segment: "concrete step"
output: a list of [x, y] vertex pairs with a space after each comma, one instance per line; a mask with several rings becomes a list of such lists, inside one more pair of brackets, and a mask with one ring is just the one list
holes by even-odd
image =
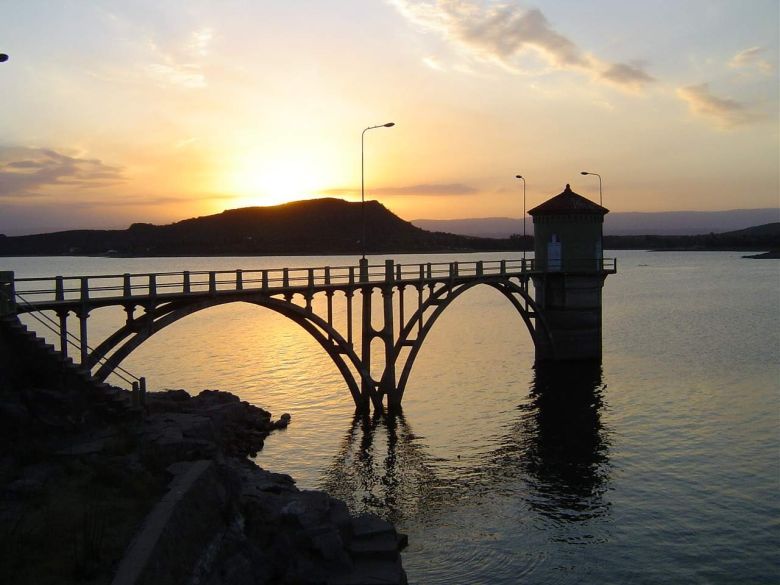
[[106, 401], [104, 405], [111, 410], [126, 411], [130, 406], [131, 401], [128, 393], [99, 380], [93, 376], [89, 370], [74, 362], [72, 358], [64, 356], [61, 352], [43, 338], [37, 336], [35, 332], [30, 330], [16, 318], [7, 318], [0, 321], [12, 334], [21, 343], [27, 346], [29, 351], [37, 354], [50, 363], [54, 363], [61, 369], [79, 377], [94, 387]]

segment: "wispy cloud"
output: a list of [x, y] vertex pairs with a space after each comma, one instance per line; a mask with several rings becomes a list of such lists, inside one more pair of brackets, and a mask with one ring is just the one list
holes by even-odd
[[210, 45], [214, 35], [212, 28], [202, 28], [191, 33], [188, 47], [190, 52], [201, 56], [205, 56], [209, 54], [210, 49]]
[[607, 69], [601, 72], [601, 77], [608, 81], [624, 87], [636, 90], [640, 90], [646, 85], [655, 81], [654, 78], [647, 74], [639, 64], [629, 64], [620, 63], [612, 65]]
[[741, 51], [732, 57], [728, 63], [729, 67], [737, 69], [757, 69], [767, 74], [771, 74], [775, 67], [763, 57], [766, 51], [763, 47], [756, 46]]
[[149, 49], [152, 54], [151, 63], [145, 66], [146, 73], [158, 82], [187, 89], [197, 89], [206, 87], [207, 81], [202, 64], [203, 58], [209, 54], [211, 42], [213, 38], [213, 30], [209, 28], [203, 28], [191, 32], [186, 41], [175, 44], [168, 43], [167, 48], [151, 40], [148, 45]]
[[167, 84], [184, 88], [193, 89], [202, 88], [206, 86], [206, 78], [198, 66], [190, 64], [162, 63], [154, 63], [146, 66], [146, 70], [150, 77], [160, 82]]
[[751, 122], [758, 118], [757, 114], [745, 104], [731, 99], [719, 97], [713, 94], [708, 83], [698, 84], [677, 89], [677, 95], [688, 104], [691, 111], [709, 119], [719, 126], [727, 128]]
[[587, 54], [571, 40], [554, 29], [542, 12], [538, 9], [525, 10], [516, 4], [499, 2], [480, 3], [475, 0], [387, 0], [407, 19], [422, 27], [436, 31], [447, 40], [464, 48], [475, 57], [482, 60], [495, 62], [507, 69], [519, 72], [516, 59], [528, 50], [540, 55], [552, 68], [581, 70], [594, 77], [633, 91], [640, 89], [655, 80], [639, 64], [605, 63]]
[[428, 67], [436, 71], [444, 71], [445, 67], [439, 62], [439, 60], [431, 56], [422, 58], [422, 62]]
[[[399, 187], [373, 187], [369, 190], [371, 195], [384, 196], [408, 196], [412, 195], [423, 196], [432, 196], [444, 195], [448, 196], [457, 195], [468, 195], [475, 194], [479, 191], [471, 186], [460, 183], [453, 183], [451, 184], [421, 184]], [[325, 195], [354, 195], [360, 193], [360, 189], [348, 187], [350, 188], [334, 188], [321, 191], [320, 194]]]
[[114, 185], [124, 181], [121, 167], [108, 165], [99, 160], [66, 155], [51, 149], [40, 148], [0, 147], [0, 197], [9, 198], [37, 195], [53, 187], [68, 187], [82, 189], [89, 189]]

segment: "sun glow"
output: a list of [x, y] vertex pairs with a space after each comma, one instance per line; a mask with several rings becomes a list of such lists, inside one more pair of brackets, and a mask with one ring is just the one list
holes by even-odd
[[291, 156], [287, 157], [277, 156], [269, 158], [266, 154], [242, 156], [226, 173], [221, 188], [225, 191], [235, 195], [237, 206], [258, 206], [274, 205], [296, 200], [316, 198], [333, 179], [333, 173], [322, 160], [311, 157]]

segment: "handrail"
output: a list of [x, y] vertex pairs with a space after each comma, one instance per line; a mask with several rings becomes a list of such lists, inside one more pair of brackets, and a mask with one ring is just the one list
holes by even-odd
[[[52, 332], [56, 334], [60, 334], [59, 325], [49, 316], [42, 311], [35, 309], [35, 306], [17, 292], [15, 296], [32, 310], [26, 313]], [[112, 372], [125, 382], [131, 385], [135, 383], [142, 383], [142, 378], [135, 375], [118, 365], [113, 368]], [[77, 349], [81, 349], [80, 339], [67, 330], [66, 333], [66, 339], [67, 343]], [[86, 347], [91, 353], [95, 349], [87, 344]], [[100, 363], [107, 361], [107, 358], [103, 358], [97, 361]]]
[[[358, 287], [368, 284], [416, 282], [457, 277], [513, 276], [546, 270], [534, 259], [509, 259], [505, 260], [490, 260], [397, 264], [390, 260], [385, 264], [280, 268], [242, 270], [190, 271], [96, 275], [15, 278], [13, 282], [21, 287], [20, 291], [29, 297], [50, 296], [47, 300], [81, 302], [104, 298], [154, 297], [160, 294], [216, 293], [224, 291], [252, 291], [277, 292], [304, 288], [353, 286]], [[597, 259], [565, 259], [562, 266], [551, 267], [548, 271], [574, 270], [593, 271], [594, 262], [600, 263], [601, 271], [616, 272], [616, 258]], [[26, 288], [24, 284], [37, 286]], [[111, 295], [114, 291], [122, 294]]]

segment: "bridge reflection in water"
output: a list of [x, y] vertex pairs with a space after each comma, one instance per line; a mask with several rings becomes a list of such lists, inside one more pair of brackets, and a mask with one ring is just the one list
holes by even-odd
[[370, 511], [394, 521], [424, 517], [441, 509], [499, 495], [522, 498], [526, 509], [557, 523], [583, 522], [603, 516], [609, 512], [609, 502], [604, 499], [610, 483], [609, 432], [600, 420], [603, 408], [601, 366], [593, 364], [542, 365], [538, 363], [527, 400], [518, 406], [515, 416], [493, 442], [493, 446], [477, 460], [468, 461], [439, 459], [428, 453], [424, 439], [416, 436], [407, 417], [401, 414], [376, 414], [372, 417], [356, 416], [323, 481], [323, 487], [335, 496], [344, 499], [354, 511]]

